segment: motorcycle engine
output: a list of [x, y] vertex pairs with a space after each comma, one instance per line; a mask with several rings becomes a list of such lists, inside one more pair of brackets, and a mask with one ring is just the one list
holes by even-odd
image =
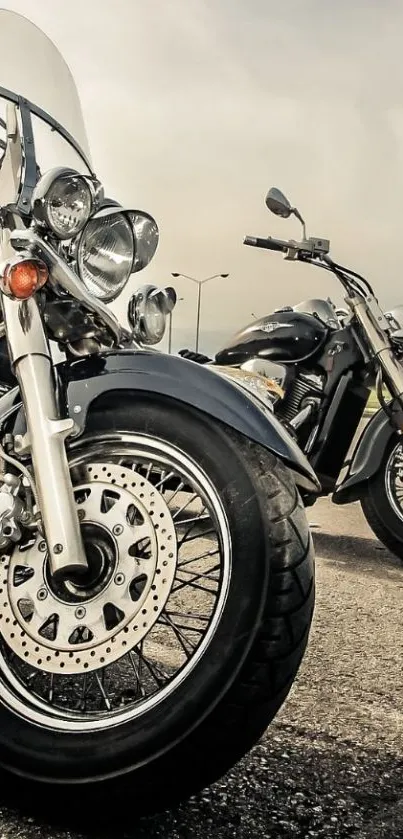
[[[273, 390], [271, 394], [274, 412], [281, 422], [287, 425], [292, 434], [310, 418], [316, 415], [321, 405], [326, 379], [325, 375], [318, 372], [300, 370], [295, 378], [289, 367], [263, 359], [253, 359], [241, 365], [241, 369], [251, 372], [270, 380], [277, 385], [278, 389], [277, 393]], [[312, 426], [312, 421], [308, 426]]]
[[301, 371], [290, 385], [285, 387], [285, 397], [276, 404], [276, 414], [282, 421], [293, 424], [299, 414], [307, 408], [311, 407], [310, 415], [319, 409], [322, 399], [325, 382], [325, 375]]

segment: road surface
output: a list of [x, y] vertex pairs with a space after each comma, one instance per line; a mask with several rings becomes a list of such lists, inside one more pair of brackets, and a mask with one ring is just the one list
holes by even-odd
[[[308, 511], [316, 543], [317, 559], [317, 609], [308, 653], [290, 698], [259, 746], [219, 783], [176, 811], [135, 822], [135, 788], [127, 810], [132, 819], [124, 828], [103, 832], [98, 825], [91, 834], [92, 839], [108, 836], [112, 839], [227, 839], [232, 836], [241, 839], [317, 839], [403, 839], [403, 679], [402, 670], [403, 636], [403, 567], [372, 536], [361, 515], [358, 505], [338, 509], [324, 499]], [[61, 814], [60, 825], [46, 825], [24, 815], [23, 801], [19, 811], [7, 809], [0, 792], [0, 839], [88, 839], [88, 832], [65, 829], [67, 814]], [[103, 807], [108, 803], [101, 800], [98, 816], [102, 820]], [[79, 797], [72, 793], [72, 808]]]

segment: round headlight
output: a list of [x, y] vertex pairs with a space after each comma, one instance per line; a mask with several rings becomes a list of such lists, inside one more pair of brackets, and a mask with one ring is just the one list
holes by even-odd
[[84, 227], [94, 209], [98, 206], [103, 194], [101, 185], [95, 179], [81, 175], [73, 170], [64, 168], [58, 168], [50, 171], [41, 178], [35, 188], [33, 196], [33, 212], [36, 223], [51, 230], [60, 240], [74, 238]]
[[105, 210], [91, 219], [84, 228], [79, 241], [77, 251], [77, 263], [80, 276], [88, 291], [98, 299], [107, 302], [114, 300], [121, 292], [132, 272], [134, 256], [134, 242], [132, 226], [123, 213], [105, 214]]
[[90, 189], [83, 179], [78, 178], [70, 179], [65, 178], [55, 182], [49, 193], [47, 201], [47, 215], [50, 228], [61, 239], [70, 238], [78, 234], [85, 224], [91, 212], [92, 205]]

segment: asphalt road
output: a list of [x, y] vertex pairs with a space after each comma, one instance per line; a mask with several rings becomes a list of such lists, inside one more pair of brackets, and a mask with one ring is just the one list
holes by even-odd
[[[309, 511], [317, 552], [317, 609], [308, 653], [290, 698], [258, 747], [219, 783], [176, 811], [135, 822], [135, 788], [127, 809], [134, 816], [124, 829], [103, 833], [99, 827], [94, 828], [93, 839], [107, 836], [111, 839], [227, 839], [232, 836], [241, 839], [314, 839], [319, 836], [328, 839], [403, 839], [403, 686], [402, 665], [403, 643], [403, 567], [373, 538], [356, 505], [340, 509], [323, 500]], [[2, 801], [0, 784], [0, 839], [87, 839], [88, 833], [73, 833], [61, 826], [48, 826], [7, 807]], [[100, 801], [99, 818], [107, 803]]]

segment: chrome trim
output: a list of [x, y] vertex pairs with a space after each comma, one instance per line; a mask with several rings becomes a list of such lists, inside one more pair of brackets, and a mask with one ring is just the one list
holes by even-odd
[[20, 302], [8, 298], [3, 295], [1, 299], [11, 362], [19, 385], [26, 417], [27, 432], [23, 438], [16, 436], [14, 442], [17, 454], [31, 453], [41, 515], [48, 548], [49, 563], [52, 574], [87, 570], [88, 566], [81, 535], [65, 447], [65, 440], [75, 428], [73, 419], [61, 419], [59, 415], [51, 354], [44, 330], [41, 315], [35, 298]]
[[12, 367], [22, 358], [28, 354], [43, 355], [50, 358], [50, 352], [37, 302], [33, 297], [22, 301], [14, 300], [3, 294], [1, 298], [4, 319], [3, 324], [7, 338], [10, 361]]
[[312, 413], [314, 406], [312, 403], [310, 403], [300, 410], [298, 414], [290, 420], [289, 425], [296, 430], [307, 420]]
[[122, 327], [114, 315], [105, 304], [93, 297], [86, 289], [84, 285], [74, 272], [51, 246], [48, 242], [43, 241], [32, 229], [20, 229], [11, 232], [10, 236], [11, 244], [17, 252], [22, 249], [26, 249], [31, 255], [41, 259], [47, 264], [50, 272], [50, 280], [56, 283], [74, 298], [79, 301], [90, 311], [100, 319], [113, 336], [117, 345], [125, 344], [131, 337], [127, 330]]

